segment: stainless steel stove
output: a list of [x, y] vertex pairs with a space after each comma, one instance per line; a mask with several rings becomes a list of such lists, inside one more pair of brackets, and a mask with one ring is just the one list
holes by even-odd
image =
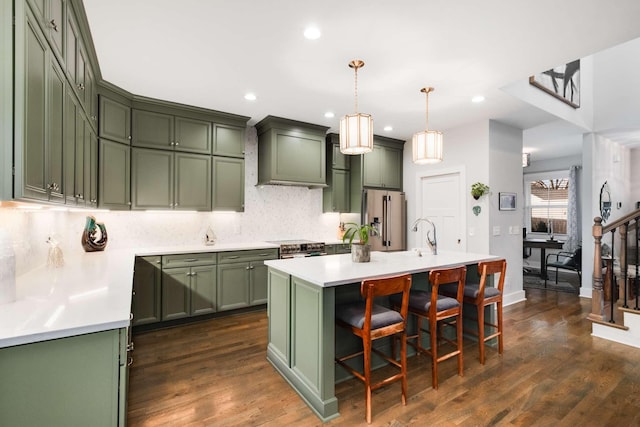
[[270, 241], [269, 243], [280, 245], [280, 258], [282, 259], [300, 257], [320, 256], [328, 254], [325, 251], [325, 245], [323, 242], [319, 242], [307, 240], [283, 240], [279, 241]]

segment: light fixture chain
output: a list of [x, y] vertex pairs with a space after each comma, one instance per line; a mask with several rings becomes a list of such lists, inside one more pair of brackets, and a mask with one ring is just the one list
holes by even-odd
[[424, 129], [428, 130], [428, 104], [429, 106], [428, 102], [429, 92], [428, 90], [425, 92], [426, 96], [426, 110], [425, 108], [426, 114], [425, 112], [426, 128]]
[[359, 112], [358, 111], [358, 67], [354, 67], [355, 71], [355, 85], [354, 83], [355, 91], [355, 113]]

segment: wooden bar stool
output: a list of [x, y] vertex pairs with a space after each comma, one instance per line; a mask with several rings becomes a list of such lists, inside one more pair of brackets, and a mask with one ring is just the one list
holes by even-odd
[[[482, 262], [478, 263], [478, 271], [480, 274], [480, 284], [467, 283], [464, 288], [464, 293], [463, 302], [469, 304], [475, 305], [477, 309], [477, 331], [471, 330], [464, 331], [478, 336], [479, 352], [480, 363], [485, 364], [485, 341], [498, 337], [498, 348], [499, 354], [503, 354], [503, 315], [502, 311], [503, 299], [503, 290], [506, 271], [506, 260], [502, 259], [498, 260]], [[497, 323], [493, 323], [485, 321], [485, 307], [496, 303], [497, 319]], [[500, 274], [496, 287], [486, 286], [487, 279], [491, 274]], [[454, 295], [456, 290], [450, 285], [445, 285], [441, 287], [440, 292], [445, 295], [450, 296]], [[485, 336], [485, 325], [495, 329], [495, 333]]]
[[[438, 269], [430, 271], [429, 278], [431, 285], [431, 291], [411, 290], [409, 301], [409, 312], [417, 317], [417, 331], [416, 335], [407, 336], [407, 340], [415, 339], [415, 342], [406, 342], [415, 348], [418, 353], [425, 353], [431, 356], [432, 362], [432, 385], [434, 389], [438, 389], [438, 382], [437, 367], [438, 363], [456, 356], [458, 360], [458, 374], [463, 377], [462, 302], [462, 295], [466, 273], [466, 266], [462, 266], [446, 269]], [[459, 289], [455, 298], [439, 295], [438, 291], [441, 284], [451, 284]], [[455, 349], [445, 354], [438, 354], [438, 344], [439, 338], [454, 345]], [[444, 324], [452, 327], [455, 323], [456, 335], [456, 341], [451, 340], [444, 336], [441, 328]], [[422, 345], [422, 332], [430, 333], [430, 348], [426, 349]], [[399, 299], [392, 295], [391, 300], [394, 306], [399, 305]], [[422, 319], [428, 320], [429, 329], [427, 330], [422, 327]]]
[[[336, 324], [347, 329], [362, 339], [363, 350], [346, 356], [335, 358], [336, 362], [365, 384], [366, 414], [367, 423], [371, 423], [371, 405], [372, 391], [391, 383], [400, 380], [402, 393], [402, 404], [406, 405], [407, 384], [406, 347], [406, 326], [411, 275], [366, 279], [361, 284], [361, 295], [365, 300], [352, 303], [336, 305]], [[376, 353], [389, 363], [399, 368], [401, 371], [376, 383], [371, 383], [371, 352]], [[384, 337], [398, 335], [401, 341], [400, 362], [371, 346], [373, 341]], [[374, 303], [374, 298], [387, 296], [398, 293], [400, 311], [393, 310]], [[363, 354], [364, 360], [362, 373], [348, 365], [345, 361]]]

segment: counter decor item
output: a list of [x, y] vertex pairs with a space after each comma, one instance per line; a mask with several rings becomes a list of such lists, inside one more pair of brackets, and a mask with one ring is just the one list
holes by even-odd
[[16, 268], [15, 255], [10, 237], [8, 233], [0, 229], [0, 304], [9, 303], [15, 301], [16, 297], [16, 287], [15, 274]]
[[48, 252], [47, 262], [47, 266], [56, 268], [64, 266], [64, 259], [63, 254], [61, 249], [58, 245], [58, 241], [53, 237], [49, 236], [46, 242], [50, 245]]
[[204, 240], [204, 244], [208, 246], [212, 246], [215, 245], [217, 237], [216, 236], [211, 226], [209, 226], [206, 231], [205, 233]]
[[[370, 245], [368, 244], [369, 236], [378, 234], [378, 230], [374, 227], [368, 224], [364, 224], [360, 225], [355, 223], [346, 223], [346, 230], [342, 239], [344, 242], [348, 241], [351, 246], [352, 262], [370, 262]], [[359, 242], [353, 242], [357, 235]]]
[[84, 230], [81, 238], [81, 242], [84, 250], [87, 252], [103, 251], [106, 246], [108, 237], [105, 225], [102, 223], [97, 223], [95, 217], [91, 216], [87, 216]]
[[489, 186], [480, 182], [477, 182], [471, 185], [471, 194], [474, 199], [477, 200], [482, 196], [489, 193], [490, 188], [489, 187]]

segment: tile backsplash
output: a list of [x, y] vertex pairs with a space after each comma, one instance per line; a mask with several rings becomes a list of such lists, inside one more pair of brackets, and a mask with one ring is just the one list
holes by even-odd
[[201, 244], [208, 226], [214, 230], [218, 243], [233, 243], [304, 238], [322, 241], [336, 241], [336, 232], [340, 221], [359, 221], [359, 214], [342, 215], [335, 213], [322, 213], [322, 190], [287, 186], [257, 186], [257, 138], [255, 128], [248, 126], [245, 156], [245, 213], [232, 212], [114, 211], [60, 211], [45, 209], [0, 208], [0, 229], [5, 229], [11, 237], [16, 257], [16, 271], [18, 275], [46, 263], [48, 250], [47, 237], [52, 236], [57, 240], [66, 258], [84, 252], [80, 242], [86, 215], [94, 215], [98, 221], [105, 224], [109, 239], [106, 250], [122, 248]]

